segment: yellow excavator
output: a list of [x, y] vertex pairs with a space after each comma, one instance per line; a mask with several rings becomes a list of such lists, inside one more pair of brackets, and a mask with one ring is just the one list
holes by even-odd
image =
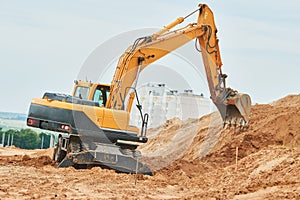
[[[141, 153], [135, 149], [148, 140], [146, 135], [148, 118], [148, 114], [143, 114], [136, 90], [136, 86], [139, 75], [147, 66], [195, 38], [199, 44], [212, 100], [218, 109], [225, 124], [243, 127], [248, 126], [251, 103], [249, 95], [240, 93], [226, 86], [226, 75], [222, 73], [222, 65], [217, 36], [217, 30], [214, 20], [213, 13], [207, 5], [201, 3], [196, 10], [185, 17], [180, 17], [153, 35], [139, 38], [120, 56], [113, 78], [110, 85], [80, 81], [76, 81], [72, 95], [52, 93], [45, 93], [43, 98], [34, 98], [31, 103], [27, 120], [27, 126], [59, 132], [58, 141], [54, 153], [54, 160], [60, 162], [58, 167], [78, 166], [94, 164], [121, 172], [132, 173], [152, 174], [151, 169], [141, 162]], [[129, 125], [130, 112], [135, 98], [141, 115], [142, 125], [140, 129]], [[194, 13], [198, 13], [198, 21], [175, 30], [171, 30]]]

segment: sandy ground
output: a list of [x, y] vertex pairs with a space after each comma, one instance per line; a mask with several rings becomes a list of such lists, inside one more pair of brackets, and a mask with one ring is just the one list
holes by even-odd
[[0, 148], [0, 199], [237, 199], [300, 199], [300, 95], [291, 95], [270, 104], [253, 106], [250, 121], [250, 127], [247, 131], [241, 132], [237, 130], [222, 129], [219, 115], [215, 113], [196, 120], [188, 120], [183, 122], [177, 119], [170, 120], [164, 125], [149, 131], [149, 142], [140, 148], [144, 156], [144, 161], [155, 171], [154, 176], [119, 174], [113, 171], [96, 167], [89, 169], [75, 169], [71, 167], [64, 169], [56, 169], [57, 164], [51, 160], [53, 149], [39, 150], [24, 150], [16, 148]]

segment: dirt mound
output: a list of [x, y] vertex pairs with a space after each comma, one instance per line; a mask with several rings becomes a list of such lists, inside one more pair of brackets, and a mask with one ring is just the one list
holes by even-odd
[[300, 99], [299, 96], [300, 94], [295, 94], [293, 95], [289, 95], [274, 102], [270, 104], [270, 105], [278, 107], [299, 107], [300, 103]]
[[291, 148], [300, 146], [300, 114], [300, 95], [290, 95], [286, 97], [270, 104], [252, 106], [250, 121], [250, 126], [248, 130], [242, 132], [238, 130], [230, 129], [223, 130], [221, 124], [221, 118], [217, 112], [203, 117], [198, 120], [188, 120], [183, 122], [177, 119], [169, 120], [166, 124], [159, 127], [154, 130], [150, 130], [151, 133], [149, 141], [141, 150], [145, 156], [146, 162], [155, 169], [161, 169], [177, 159], [175, 164], [179, 162], [191, 162], [200, 159], [214, 161], [216, 167], [224, 167], [234, 164], [236, 155], [236, 151], [238, 147], [238, 159], [243, 158], [262, 149], [271, 145], [280, 145]]
[[[223, 167], [234, 163], [236, 151], [236, 147], [238, 147], [239, 158], [245, 157], [262, 149], [271, 145], [280, 145], [291, 148], [300, 147], [300, 123], [299, 125], [300, 117], [300, 95], [293, 95], [282, 99], [270, 105], [253, 105], [250, 118], [250, 128], [244, 132], [235, 132], [231, 130], [223, 130], [217, 144], [215, 146], [208, 156], [209, 157], [220, 160], [219, 162]], [[289, 103], [292, 99], [293, 103]]]
[[127, 174], [118, 174], [111, 170], [97, 168], [76, 170], [72, 168], [57, 169], [51, 158], [53, 150], [23, 150], [16, 148], [0, 148], [0, 181], [4, 184], [0, 184], [0, 199], [115, 199], [260, 199], [300, 199], [300, 181], [299, 177], [300, 165], [300, 114], [300, 95], [290, 95], [270, 104], [252, 106], [249, 130], [242, 132], [231, 130], [223, 130], [220, 115], [216, 112], [198, 119], [191, 119], [183, 122], [178, 119], [169, 120], [165, 125], [149, 130], [149, 142], [140, 148], [147, 162], [155, 171], [154, 176], [138, 176]]
[[48, 165], [55, 166], [57, 166], [57, 162], [56, 164], [49, 155], [52, 155], [53, 149], [35, 150], [27, 150], [21, 149], [14, 147], [13, 148], [9, 147], [10, 148], [1, 148], [1, 151], [6, 153], [4, 153], [0, 154], [0, 165], [4, 165], [9, 164], [21, 166], [33, 166], [38, 168], [41, 167]]
[[[170, 178], [170, 183], [174, 183], [179, 180], [189, 182], [201, 182], [201, 188], [206, 188], [208, 191], [201, 193], [197, 192], [196, 198], [208, 198], [207, 193], [211, 197], [223, 199], [233, 198], [240, 199], [249, 199], [264, 198], [268, 199], [279, 198], [300, 198], [300, 190], [297, 172], [300, 168], [300, 156], [299, 152], [300, 142], [300, 120], [300, 95], [290, 95], [269, 105], [253, 105], [250, 121], [250, 128], [242, 132], [231, 129], [222, 130], [220, 117], [218, 113], [214, 113], [197, 120], [190, 120], [182, 122], [177, 119], [171, 120], [165, 125], [156, 128], [154, 136], [142, 151], [147, 156], [146, 161], [151, 166], [157, 169], [157, 174]], [[155, 149], [157, 157], [150, 157], [154, 155], [147, 152], [148, 149]], [[184, 137], [180, 138], [177, 134], [185, 134], [189, 139]], [[219, 191], [223, 191], [224, 194], [220, 194]], [[236, 166], [236, 156], [238, 161]], [[169, 137], [167, 140], [163, 137]], [[247, 184], [243, 184], [246, 180]], [[165, 151], [166, 146], [168, 150]]]
[[300, 154], [299, 150], [278, 146], [270, 146], [239, 160], [236, 164], [225, 167], [217, 166], [215, 160], [211, 159], [194, 160], [193, 162], [181, 161], [177, 161], [170, 166], [156, 173], [167, 178], [170, 184], [182, 184], [186, 187], [190, 188], [191, 193], [187, 195], [188, 199], [244, 199], [299, 199], [300, 195], [300, 183], [298, 173], [300, 166]]

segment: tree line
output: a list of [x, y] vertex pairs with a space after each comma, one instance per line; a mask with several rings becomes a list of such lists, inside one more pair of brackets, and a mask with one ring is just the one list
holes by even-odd
[[[2, 128], [0, 128], [0, 144], [4, 144], [3, 146], [11, 146], [11, 145], [24, 149], [30, 149], [45, 148], [49, 148], [50, 144], [51, 136], [51, 134], [47, 133], [38, 133], [30, 129], [26, 129], [16, 130], [11, 129], [6, 131], [2, 131]], [[4, 140], [4, 143], [3, 142], [2, 140]]]

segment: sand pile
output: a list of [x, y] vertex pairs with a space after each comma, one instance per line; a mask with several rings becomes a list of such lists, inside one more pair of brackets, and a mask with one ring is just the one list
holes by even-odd
[[212, 159], [222, 167], [235, 163], [236, 149], [238, 146], [238, 158], [240, 159], [271, 145], [280, 145], [291, 148], [296, 147], [300, 147], [300, 114], [300, 95], [290, 95], [271, 104], [259, 104], [252, 106], [252, 110], [250, 120], [250, 127], [245, 131], [234, 130], [233, 128], [223, 130], [220, 115], [216, 112], [196, 120], [188, 120], [183, 122], [177, 119], [170, 120], [165, 124], [157, 128], [150, 131], [150, 141], [144, 146], [142, 146], [141, 150], [145, 156], [147, 161], [151, 160], [149, 165], [153, 165], [156, 170], [164, 167], [175, 160], [189, 162], [201, 159]]
[[[32, 150], [28, 151], [15, 148], [0, 148], [0, 199], [59, 199], [63, 198], [72, 199], [300, 199], [300, 179], [299, 175], [300, 167], [300, 95], [291, 95], [270, 104], [253, 106], [250, 121], [250, 127], [247, 131], [241, 132], [230, 130], [222, 130], [220, 117], [217, 112], [198, 119], [182, 121], [178, 119], [169, 120], [166, 124], [149, 131], [149, 142], [140, 148], [145, 156], [144, 160], [156, 170], [153, 177], [140, 175], [118, 174], [113, 171], [99, 168], [75, 170], [75, 168], [57, 169], [55, 163], [51, 162], [52, 149], [44, 150]], [[236, 164], [236, 151], [238, 147], [238, 161]]]

